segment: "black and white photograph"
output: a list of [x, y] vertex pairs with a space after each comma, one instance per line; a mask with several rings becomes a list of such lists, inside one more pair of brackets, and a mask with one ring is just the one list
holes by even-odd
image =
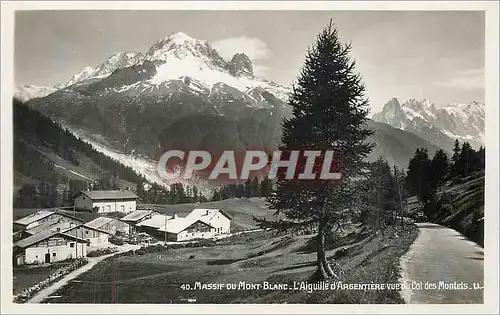
[[[2, 35], [2, 279], [2, 310], [33, 313], [45, 311], [69, 314], [76, 311], [108, 311], [112, 303], [116, 312], [168, 312], [175, 305], [185, 312], [223, 312], [226, 305], [245, 307], [240, 312], [276, 312], [275, 307], [288, 305], [287, 312], [409, 312], [413, 311], [456, 312], [498, 312], [498, 2], [427, 2], [405, 8], [404, 2], [385, 2], [387, 9], [361, 2], [337, 8], [335, 2], [295, 3], [247, 2], [212, 2], [213, 7], [196, 2], [158, 3], [99, 3], [33, 2], [2, 2]], [[396, 310], [358, 306], [400, 304]]]

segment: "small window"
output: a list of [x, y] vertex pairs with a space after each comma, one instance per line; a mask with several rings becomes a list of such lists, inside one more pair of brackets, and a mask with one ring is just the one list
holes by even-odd
[[52, 256], [55, 257], [56, 257], [56, 253], [54, 252]]
[[89, 241], [87, 244], [87, 247], [90, 247], [91, 245]]
[[73, 243], [70, 243], [70, 248], [74, 248], [75, 244], [76, 243], [71, 242]]
[[87, 236], [89, 233], [89, 231], [86, 231]]
[[61, 232], [59, 231], [61, 230], [59, 226], [57, 229], [57, 232]]

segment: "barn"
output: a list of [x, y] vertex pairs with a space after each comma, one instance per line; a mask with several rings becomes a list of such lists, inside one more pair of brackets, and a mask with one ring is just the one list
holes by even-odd
[[195, 209], [189, 213], [186, 219], [191, 220], [198, 219], [214, 227], [216, 234], [226, 234], [230, 233], [232, 217], [228, 213], [221, 209]]
[[35, 234], [34, 230], [38, 228], [42, 230], [46, 227], [51, 226], [57, 224], [67, 225], [68, 227], [73, 226], [80, 225], [83, 221], [78, 218], [62, 212], [50, 210], [42, 210], [14, 221], [14, 231], [31, 231], [30, 235], [31, 234]]
[[171, 217], [167, 215], [162, 214], [158, 214], [154, 213], [150, 218], [137, 223], [136, 227], [136, 231], [139, 232], [144, 232], [154, 237], [159, 238], [163, 238], [163, 232], [159, 230], [161, 227], [165, 225], [165, 224]]
[[183, 218], [174, 214], [172, 219], [167, 220], [166, 225], [165, 224], [158, 229], [158, 232], [163, 233], [167, 233], [167, 239], [170, 241], [185, 241], [203, 238], [207, 239], [230, 233], [231, 223], [231, 217], [224, 211], [220, 209], [195, 209]]
[[14, 263], [16, 265], [35, 264], [41, 264], [54, 262], [72, 258], [85, 257], [87, 254], [87, 249], [89, 242], [84, 239], [73, 236], [66, 233], [48, 230], [46, 230], [18, 241], [13, 245]]
[[90, 247], [95, 248], [105, 247], [109, 246], [109, 237], [111, 234], [110, 232], [91, 227], [84, 224], [85, 225], [80, 225], [64, 231], [64, 233], [69, 235], [83, 239], [88, 242]]
[[85, 226], [92, 228], [101, 230], [106, 231], [114, 235], [118, 233], [129, 234], [130, 230], [130, 225], [118, 219], [109, 217], [99, 217], [95, 219], [86, 223], [85, 222]]
[[82, 210], [91, 211], [96, 207], [98, 213], [105, 213], [116, 212], [129, 213], [135, 211], [138, 197], [137, 195], [130, 191], [118, 190], [109, 190], [99, 191], [82, 191], [75, 199], [75, 209]]
[[129, 234], [133, 234], [135, 233], [137, 229], [137, 225], [141, 222], [152, 218], [153, 214], [154, 215], [158, 213], [152, 210], [137, 210], [133, 212], [128, 214], [120, 219], [121, 221], [126, 223], [129, 224]]

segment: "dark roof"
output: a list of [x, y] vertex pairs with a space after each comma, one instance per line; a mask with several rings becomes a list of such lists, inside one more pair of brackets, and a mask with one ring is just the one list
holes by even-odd
[[85, 224], [81, 224], [73, 227], [67, 228], [69, 229], [64, 230], [65, 233], [75, 229], [75, 228], [79, 228], [81, 227], [100, 232], [108, 234], [112, 234], [108, 231], [107, 231], [92, 227]]
[[14, 223], [22, 225], [28, 225], [34, 222], [38, 221], [51, 215], [54, 214], [54, 211], [43, 210], [37, 212], [14, 221]]
[[77, 240], [83, 242], [89, 242], [85, 240], [71, 235], [69, 235], [61, 232], [57, 232], [49, 230], [48, 230], [36, 234], [21, 240], [15, 243], [14, 246], [15, 247], [25, 248], [40, 242], [53, 236], [58, 235], [59, 235], [65, 238], [70, 239]]
[[68, 230], [71, 227], [67, 227], [67, 223], [65, 222], [60, 222], [62, 223], [58, 223], [50, 225], [38, 225], [35, 227], [24, 231], [32, 235], [34, 235], [42, 232], [46, 230], [57, 231], [59, 230], [60, 231]]
[[102, 190], [100, 191], [82, 191], [81, 193], [87, 196], [91, 199], [94, 200], [127, 199], [136, 199], [139, 197], [131, 191], [125, 190]]
[[54, 214], [59, 214], [68, 217], [72, 218], [78, 221], [82, 221], [81, 219], [64, 212], [56, 210], [42, 210], [14, 221], [15, 224], [24, 225], [28, 225], [32, 223], [40, 220]]
[[137, 221], [149, 215], [154, 213], [154, 211], [150, 210], [137, 210], [133, 212], [132, 212], [125, 216], [121, 218], [121, 221], [133, 221], [131, 222]]
[[88, 222], [93, 220], [96, 216], [96, 214], [92, 212], [88, 211], [70, 210], [61, 210], [58, 212], [74, 217], [78, 218], [80, 221], [84, 222]]
[[84, 224], [85, 226], [93, 228], [99, 228], [104, 225], [114, 221], [117, 219], [106, 217], [99, 217], [95, 219]]

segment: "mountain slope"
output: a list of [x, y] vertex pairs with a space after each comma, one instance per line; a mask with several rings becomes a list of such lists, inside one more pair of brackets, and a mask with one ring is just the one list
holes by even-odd
[[[98, 141], [107, 154], [126, 156], [133, 152], [146, 166], [140, 172], [151, 175], [151, 165], [166, 149], [191, 150], [208, 150], [216, 155], [225, 150], [231, 149], [242, 152], [248, 149], [271, 151], [276, 150], [280, 144], [282, 119], [291, 116], [291, 107], [286, 103], [290, 89], [269, 81], [255, 77], [251, 60], [243, 53], [235, 54], [230, 61], [224, 60], [208, 42], [192, 38], [183, 33], [176, 33], [159, 40], [151, 46], [146, 53], [117, 53], [95, 68], [88, 68], [73, 77], [67, 86], [45, 97], [31, 100], [27, 104], [86, 137], [92, 137], [92, 141]], [[384, 156], [391, 162], [404, 167], [418, 146], [425, 146], [432, 154], [438, 147], [410, 133], [397, 130], [387, 125], [371, 122], [369, 127], [373, 127], [377, 133], [373, 138], [379, 146], [373, 156]]]
[[421, 101], [410, 99], [406, 102], [400, 103], [398, 99], [394, 98], [384, 105], [382, 111], [373, 115], [373, 120], [389, 124], [394, 127], [414, 133], [427, 140], [437, 145], [447, 149], [451, 149], [456, 138], [462, 142], [468, 141], [472, 146], [477, 147], [484, 144], [485, 116], [485, 106], [483, 103], [473, 102], [466, 104], [451, 104], [443, 108], [439, 109], [431, 102], [425, 99]]
[[[183, 33], [176, 33], [154, 43], [145, 55], [137, 54], [127, 60], [113, 63], [104, 62], [113, 66], [96, 68], [108, 69], [110, 73], [91, 71], [84, 75], [77, 75], [78, 80], [72, 80], [70, 85], [42, 99], [33, 100], [29, 105], [55, 119], [101, 135], [125, 152], [133, 150], [152, 156], [156, 155], [162, 140], [162, 135], [170, 133], [175, 123], [181, 120], [201, 120], [197, 116], [213, 117], [235, 127], [240, 133], [236, 138], [241, 145], [256, 142], [257, 148], [270, 150], [276, 147], [265, 139], [276, 138], [281, 118], [291, 114], [285, 101], [290, 90], [275, 83], [254, 77], [250, 60], [243, 54], [236, 54], [231, 61], [225, 62], [207, 42], [193, 39]], [[272, 129], [260, 134], [261, 141], [255, 141], [255, 135], [250, 131], [267, 124]], [[128, 54], [117, 54], [124, 58]]]
[[[369, 140], [377, 144], [373, 152], [370, 157], [370, 161], [380, 157], [385, 158], [390, 164], [397, 165], [401, 168], [406, 169], [409, 161], [414, 155], [416, 149], [422, 147], [427, 149], [430, 156], [433, 156], [435, 152], [441, 148], [418, 136], [412, 133], [395, 128], [389, 125], [371, 120], [368, 123], [368, 128], [375, 131], [375, 134], [370, 137]], [[450, 155], [449, 150], [445, 150]]]
[[25, 185], [36, 185], [44, 182], [57, 188], [61, 194], [67, 187], [68, 181], [75, 180], [87, 183], [87, 186], [103, 178], [116, 177], [116, 184], [121, 188], [135, 189], [136, 185], [143, 181], [143, 177], [127, 167], [95, 150], [91, 145], [85, 143], [60, 126], [36, 111], [31, 109], [15, 99], [13, 110], [14, 140], [14, 194]]

